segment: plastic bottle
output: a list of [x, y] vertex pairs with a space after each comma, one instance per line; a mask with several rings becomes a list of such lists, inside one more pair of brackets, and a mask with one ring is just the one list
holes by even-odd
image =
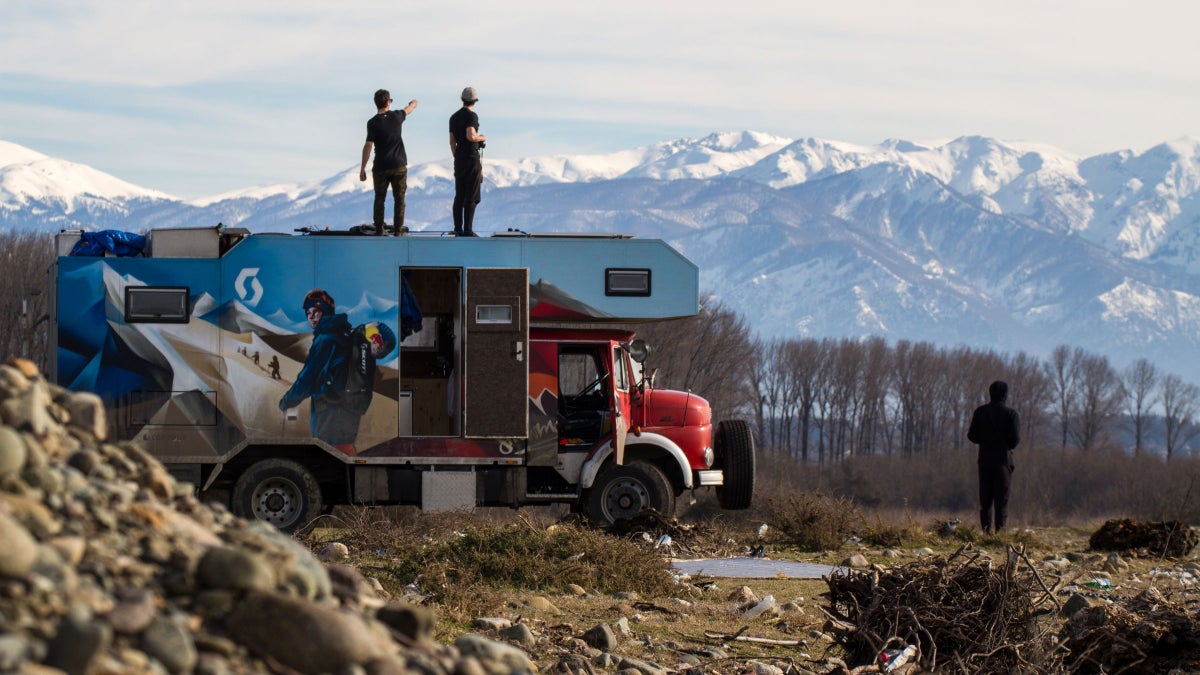
[[758, 603], [749, 609], [742, 613], [742, 619], [754, 619], [775, 606], [775, 600], [772, 594], [768, 594]]
[[902, 649], [887, 649], [882, 651], [879, 655], [878, 659], [885, 672], [892, 672], [907, 663], [917, 655], [918, 649], [916, 645], [908, 645]]

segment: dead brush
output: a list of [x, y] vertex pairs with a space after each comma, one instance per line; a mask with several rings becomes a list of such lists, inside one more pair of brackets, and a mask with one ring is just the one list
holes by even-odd
[[829, 626], [846, 651], [848, 663], [872, 664], [882, 649], [897, 640], [919, 646], [922, 666], [936, 672], [980, 673], [1047, 672], [1054, 669], [1047, 664], [1048, 630], [1039, 620], [1058, 604], [1025, 555], [1023, 548], [1009, 547], [1006, 564], [997, 567], [966, 545], [948, 557], [934, 556], [900, 567], [826, 576], [829, 592]]
[[662, 554], [687, 558], [731, 556], [743, 551], [739, 541], [754, 541], [754, 537], [725, 522], [721, 514], [705, 516], [690, 523], [685, 523], [675, 518], [666, 518], [651, 508], [631, 518], [618, 519], [606, 529], [609, 534], [629, 540], [639, 545], [650, 544]]
[[768, 523], [780, 533], [780, 540], [804, 550], [817, 551], [838, 549], [855, 531], [864, 518], [858, 507], [849, 499], [828, 497], [820, 494], [801, 493], [790, 495], [781, 500], [770, 500], [768, 507]]
[[873, 525], [864, 523], [862, 527], [862, 542], [868, 545], [889, 548], [894, 548], [919, 542], [924, 540], [926, 534], [917, 526], [912, 524], [904, 525], [898, 525], [884, 522], [878, 517]]

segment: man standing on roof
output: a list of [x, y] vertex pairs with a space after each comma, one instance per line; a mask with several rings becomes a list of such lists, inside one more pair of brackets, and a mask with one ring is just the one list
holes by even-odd
[[375, 156], [372, 172], [375, 193], [373, 213], [373, 221], [376, 235], [383, 235], [385, 226], [384, 221], [385, 199], [390, 184], [394, 200], [394, 234], [401, 235], [409, 230], [404, 224], [407, 165], [407, 158], [402, 136], [402, 126], [407, 116], [413, 112], [418, 104], [416, 99], [411, 100], [403, 110], [391, 111], [392, 98], [387, 89], [381, 89], [373, 94], [378, 113], [368, 121], [366, 141], [363, 147], [359, 181], [366, 181], [366, 167], [374, 146]]
[[477, 90], [472, 87], [465, 87], [461, 95], [463, 106], [449, 118], [449, 141], [454, 159], [455, 195], [452, 208], [455, 234], [459, 236], [477, 236], [473, 231], [473, 218], [476, 206], [481, 200], [482, 166], [479, 151], [485, 147], [486, 136], [479, 133], [479, 119], [473, 108], [478, 99]]

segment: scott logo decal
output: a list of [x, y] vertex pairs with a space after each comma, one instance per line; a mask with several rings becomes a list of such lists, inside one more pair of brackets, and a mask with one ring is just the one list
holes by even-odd
[[[260, 268], [243, 268], [238, 275], [235, 281], [235, 290], [238, 296], [247, 306], [254, 307], [260, 300], [263, 294], [263, 288], [256, 276]], [[248, 292], [246, 286], [247, 279], [249, 281], [250, 291]]]

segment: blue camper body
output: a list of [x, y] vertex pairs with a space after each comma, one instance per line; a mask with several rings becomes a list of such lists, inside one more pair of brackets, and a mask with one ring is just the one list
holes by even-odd
[[[342, 233], [258, 234], [227, 228], [155, 229], [138, 255], [68, 254], [79, 234], [63, 233], [53, 274], [51, 376], [68, 389], [94, 391], [106, 402], [111, 436], [140, 443], [210, 498], [225, 501], [238, 514], [261, 517], [289, 530], [302, 525], [326, 507], [342, 503], [410, 503], [431, 510], [563, 502], [607, 521], [636, 507], [673, 505], [674, 492], [727, 482], [715, 452], [707, 402], [689, 394], [651, 389], [639, 375], [638, 348], [626, 324], [694, 315], [698, 307], [698, 268], [662, 241], [619, 236], [372, 237]], [[655, 432], [650, 392], [661, 402], [692, 412], [691, 422]], [[723, 502], [747, 501], [750, 488], [740, 483]], [[752, 446], [731, 451], [752, 466]], [[589, 391], [564, 391], [567, 384], [589, 385]], [[629, 477], [631, 459], [642, 471]]]

